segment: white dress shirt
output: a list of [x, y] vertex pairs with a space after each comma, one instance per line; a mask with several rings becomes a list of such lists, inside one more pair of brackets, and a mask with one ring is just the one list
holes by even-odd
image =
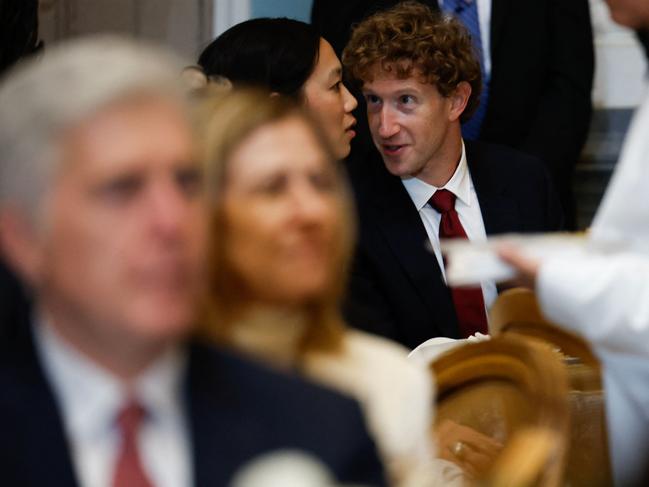
[[[483, 50], [484, 64], [485, 71], [488, 79], [490, 77], [491, 67], [490, 42], [490, 30], [492, 6], [492, 0], [464, 0], [468, 2], [473, 1], [477, 3], [478, 14], [481, 34], [481, 41]], [[441, 0], [438, 5], [443, 8], [444, 0]]]
[[[469, 172], [464, 145], [462, 143], [462, 153], [460, 161], [453, 175], [443, 188], [437, 188], [415, 177], [407, 178], [402, 178], [402, 183], [418, 211], [427, 233], [431, 245], [443, 275], [446, 279], [439, 237], [439, 228], [442, 215], [428, 203], [433, 194], [439, 189], [445, 189], [451, 192], [456, 196], [455, 209], [469, 240], [479, 242], [486, 242], [487, 236], [477, 195]], [[494, 281], [486, 281], [481, 283], [485, 305], [488, 311], [497, 296], [497, 289]]]
[[186, 360], [184, 354], [178, 350], [170, 351], [142, 374], [128, 393], [118, 379], [98, 366], [64, 341], [53, 328], [42, 320], [35, 325], [36, 348], [59, 405], [75, 471], [80, 485], [84, 487], [111, 487], [119, 447], [120, 433], [115, 419], [129, 398], [135, 399], [146, 411], [146, 418], [142, 423], [138, 440], [138, 449], [143, 468], [155, 487], [188, 487], [192, 485], [191, 452], [188, 430], [183, 413], [181, 394], [182, 378]]

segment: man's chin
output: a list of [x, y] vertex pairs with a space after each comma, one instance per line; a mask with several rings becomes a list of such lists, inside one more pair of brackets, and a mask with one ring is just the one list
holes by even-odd
[[384, 159], [385, 166], [389, 173], [394, 176], [402, 178], [411, 176], [410, 172], [407, 166], [403, 163], [393, 161], [389, 161]]
[[149, 339], [153, 341], [162, 340], [177, 340], [189, 334], [192, 328], [195, 316], [194, 308], [185, 308], [183, 309], [160, 306], [156, 308], [143, 311], [134, 321], [134, 326], [141, 337]]

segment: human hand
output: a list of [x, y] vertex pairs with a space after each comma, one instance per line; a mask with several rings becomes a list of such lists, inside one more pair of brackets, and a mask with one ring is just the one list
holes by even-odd
[[467, 476], [472, 479], [478, 478], [488, 471], [503, 447], [501, 443], [471, 428], [457, 423], [451, 420], [445, 419], [435, 429], [436, 438], [435, 439], [439, 449], [439, 457], [452, 462], [459, 466]]
[[512, 284], [523, 286], [534, 290], [536, 280], [541, 263], [537, 260], [526, 256], [518, 250], [515, 246], [508, 244], [500, 244], [497, 249], [498, 256], [505, 262], [513, 267], [519, 274], [513, 279]]

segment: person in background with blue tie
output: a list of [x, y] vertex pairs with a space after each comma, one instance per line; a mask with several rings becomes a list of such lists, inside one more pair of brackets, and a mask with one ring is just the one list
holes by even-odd
[[[506, 145], [539, 157], [546, 163], [559, 194], [566, 218], [566, 228], [574, 228], [575, 222], [572, 183], [574, 168], [587, 136], [591, 114], [591, 96], [594, 68], [593, 42], [588, 0], [419, 0], [423, 4], [457, 15], [465, 24], [471, 33], [476, 51], [480, 54], [484, 83], [480, 106], [472, 119], [462, 131], [467, 140], [479, 140]], [[339, 54], [347, 42], [353, 25], [375, 12], [389, 8], [400, 2], [395, 0], [313, 0], [312, 21]], [[359, 131], [359, 135], [353, 143], [350, 164], [362, 163], [370, 143], [368, 134]], [[357, 115], [361, 127], [363, 119]], [[359, 112], [365, 108], [359, 105]]]

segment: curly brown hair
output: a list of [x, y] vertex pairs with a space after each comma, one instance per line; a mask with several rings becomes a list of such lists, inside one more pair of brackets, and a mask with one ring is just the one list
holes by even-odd
[[447, 97], [454, 93], [459, 83], [466, 81], [471, 87], [471, 94], [461, 118], [462, 123], [471, 117], [479, 104], [482, 80], [480, 65], [472, 43], [470, 34], [460, 21], [435, 11], [418, 2], [408, 1], [399, 4], [393, 8], [370, 16], [355, 27], [350, 40], [343, 52], [342, 61], [349, 77], [360, 84], [371, 80], [377, 66], [386, 73], [393, 73], [398, 79], [406, 79], [416, 75], [424, 82], [435, 85], [441, 95]]

